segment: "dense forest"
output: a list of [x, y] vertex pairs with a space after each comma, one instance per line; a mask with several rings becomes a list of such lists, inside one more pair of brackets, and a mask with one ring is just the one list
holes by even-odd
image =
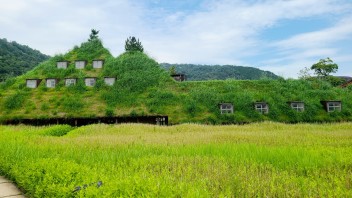
[[177, 73], [181, 73], [186, 75], [187, 80], [192, 81], [216, 80], [236, 79], [239, 80], [247, 80], [270, 79], [278, 79], [279, 77], [273, 73], [268, 71], [264, 71], [257, 68], [241, 66], [227, 65], [205, 65], [183, 64], [176, 64], [160, 63], [161, 67], [167, 70], [171, 70], [169, 69], [174, 66]]
[[40, 51], [32, 49], [28, 46], [19, 44], [14, 41], [10, 42], [5, 39], [0, 39], [0, 82], [12, 77], [18, 76], [32, 69], [40, 63], [46, 60], [50, 57], [41, 53]]

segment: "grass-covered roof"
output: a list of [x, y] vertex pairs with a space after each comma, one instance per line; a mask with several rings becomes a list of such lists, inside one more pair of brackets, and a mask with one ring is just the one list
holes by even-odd
[[[209, 123], [221, 123], [250, 122], [268, 120], [291, 122], [340, 121], [352, 120], [352, 102], [350, 89], [345, 89], [333, 87], [328, 83], [317, 79], [309, 81], [299, 80], [246, 80], [240, 81], [232, 80], [192, 82], [175, 82], [165, 70], [161, 68], [157, 62], [144, 53], [136, 51], [126, 52], [114, 58], [99, 39], [94, 39], [74, 48], [65, 54], [57, 55], [39, 65], [25, 74], [1, 84], [0, 109], [0, 120], [23, 118], [85, 117], [108, 116], [168, 115], [170, 123], [194, 122]], [[37, 89], [26, 88], [26, 79], [37, 79], [55, 78], [61, 79], [55, 88], [47, 88], [42, 81]], [[324, 100], [342, 100], [343, 107], [341, 112], [327, 113], [320, 102]], [[268, 114], [262, 115], [255, 111], [253, 105], [257, 101], [264, 101], [268, 103], [270, 109]], [[222, 101], [234, 104], [234, 114], [221, 115], [218, 106]], [[305, 105], [305, 112], [296, 112], [289, 107], [287, 101], [303, 101]], [[84, 77], [98, 77], [97, 82], [94, 87], [86, 87], [84, 83]], [[77, 85], [66, 87], [63, 79], [70, 77], [78, 78]], [[83, 69], [76, 69], [74, 65], [76, 60], [87, 60], [87, 66]], [[113, 86], [104, 85], [103, 77], [116, 77], [117, 79]], [[92, 62], [97, 59], [105, 61], [102, 69], [96, 69], [92, 67]], [[57, 69], [56, 61], [69, 61], [68, 69]]]

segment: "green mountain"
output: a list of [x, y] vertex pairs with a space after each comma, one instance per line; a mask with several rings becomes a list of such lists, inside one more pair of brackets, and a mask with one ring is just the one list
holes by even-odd
[[32, 69], [40, 63], [46, 60], [50, 57], [41, 53], [40, 51], [32, 49], [29, 46], [21, 45], [15, 42], [9, 42], [5, 39], [0, 39], [0, 80], [3, 81], [8, 78], [18, 76]]
[[227, 65], [205, 65], [183, 64], [176, 64], [162, 63], [159, 65], [169, 71], [171, 67], [174, 66], [177, 73], [181, 73], [186, 75], [187, 80], [192, 81], [216, 80], [236, 79], [239, 80], [256, 80], [265, 78], [268, 79], [279, 79], [280, 77], [271, 72], [258, 69], [259, 68], [241, 66]]
[[[8, 80], [0, 85], [0, 121], [20, 119], [75, 118], [92, 118], [109, 116], [130, 117], [165, 115], [169, 117], [169, 123], [173, 124], [190, 122], [219, 124], [224, 123], [242, 123], [269, 120], [284, 122], [352, 121], [352, 110], [351, 89], [345, 89], [334, 87], [325, 81], [317, 79], [311, 80], [274, 80], [266, 78], [259, 80], [222, 80], [177, 82], [170, 77], [169, 72], [162, 68], [157, 62], [141, 52], [126, 52], [114, 58], [98, 38], [75, 47], [66, 54], [57, 55], [40, 64], [30, 71], [16, 78]], [[97, 69], [94, 65], [95, 61], [103, 61], [103, 67]], [[289, 104], [288, 101], [303, 101], [304, 111], [301, 107], [302, 103]], [[116, 79], [112, 86], [107, 84], [107, 80]], [[336, 101], [332, 103], [326, 103], [322, 101]], [[78, 66], [85, 66], [81, 69], [77, 69]], [[74, 85], [66, 86], [74, 81]], [[220, 107], [226, 108], [221, 112]], [[326, 111], [327, 106], [331, 112]], [[39, 83], [37, 88], [35, 83]]]

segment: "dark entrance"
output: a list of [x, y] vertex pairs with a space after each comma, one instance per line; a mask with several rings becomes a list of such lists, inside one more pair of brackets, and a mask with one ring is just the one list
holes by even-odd
[[45, 125], [66, 124], [73, 126], [82, 126], [92, 124], [103, 123], [108, 124], [131, 123], [142, 123], [160, 125], [168, 125], [168, 116], [134, 116], [132, 117], [105, 117], [83, 118], [59, 118], [37, 119], [21, 119], [7, 120], [2, 122], [2, 124], [9, 125], [14, 125], [21, 124], [39, 126]]

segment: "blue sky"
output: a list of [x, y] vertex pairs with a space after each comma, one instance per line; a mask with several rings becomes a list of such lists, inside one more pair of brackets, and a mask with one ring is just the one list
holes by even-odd
[[251, 66], [271, 71], [286, 78], [296, 78], [300, 70], [305, 67], [309, 67], [320, 59], [329, 57], [339, 65], [339, 71], [336, 75], [352, 75], [352, 0], [107, 0], [103, 1], [97, 0], [0, 0], [0, 38], [6, 38], [37, 49], [46, 54], [53, 55], [66, 52], [82, 42], [86, 41], [92, 28], [100, 30], [99, 35], [105, 45], [116, 57], [124, 51], [124, 43], [127, 37], [136, 36], [141, 40], [146, 52], [159, 62], [205, 64], [226, 64]]

